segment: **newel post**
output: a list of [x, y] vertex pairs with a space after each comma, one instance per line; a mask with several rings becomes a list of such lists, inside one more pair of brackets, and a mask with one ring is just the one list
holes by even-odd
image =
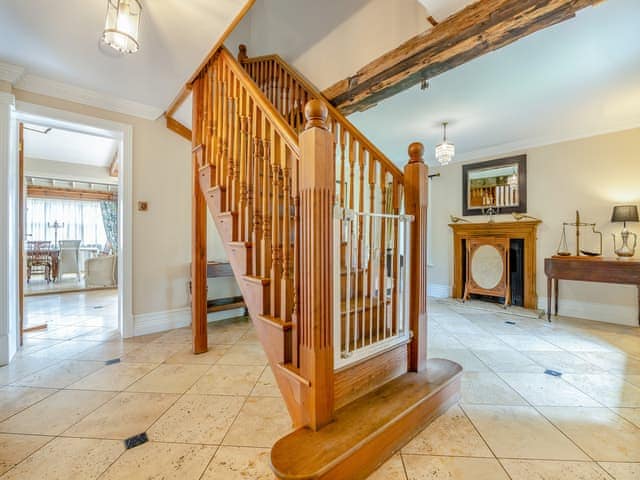
[[299, 279], [300, 374], [311, 383], [303, 400], [309, 427], [316, 430], [330, 422], [333, 414], [334, 393], [333, 382], [333, 328], [332, 324], [333, 298], [333, 213], [335, 194], [335, 164], [333, 156], [333, 137], [326, 125], [328, 114], [326, 106], [320, 100], [312, 100], [305, 106], [306, 130], [299, 135], [300, 153], [299, 179], [300, 219]]
[[207, 330], [207, 209], [206, 200], [199, 183], [199, 168], [203, 165], [205, 157], [203, 139], [202, 125], [204, 97], [203, 92], [203, 78], [198, 78], [193, 85], [192, 132], [193, 171], [192, 176], [192, 242], [191, 287], [192, 339], [193, 354], [208, 352]]
[[413, 215], [415, 220], [411, 225], [410, 234], [410, 254], [409, 309], [410, 329], [413, 334], [409, 350], [409, 371], [421, 371], [426, 368], [427, 356], [427, 220], [428, 194], [428, 169], [423, 160], [424, 148], [421, 143], [413, 143], [408, 147], [409, 161], [404, 170], [405, 204], [406, 214]]

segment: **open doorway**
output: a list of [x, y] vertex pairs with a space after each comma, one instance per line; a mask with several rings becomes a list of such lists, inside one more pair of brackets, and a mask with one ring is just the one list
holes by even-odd
[[[123, 205], [130, 205], [130, 178], [122, 178], [130, 172], [130, 165], [123, 169], [124, 161], [131, 157], [131, 132], [129, 126], [25, 104], [24, 111], [17, 111], [16, 120], [19, 134], [20, 220], [19, 224], [20, 304], [20, 343], [33, 339], [86, 340], [116, 338], [130, 335], [131, 295], [123, 291], [130, 283], [130, 222]], [[53, 113], [52, 118], [40, 113]], [[75, 122], [87, 118], [87, 123]]]

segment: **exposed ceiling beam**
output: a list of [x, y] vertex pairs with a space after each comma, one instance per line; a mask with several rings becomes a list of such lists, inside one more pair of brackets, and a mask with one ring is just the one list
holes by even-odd
[[434, 26], [374, 60], [349, 77], [338, 82], [324, 91], [323, 95], [345, 114], [366, 110], [379, 102], [426, 80], [463, 64], [471, 60], [512, 43], [535, 32], [574, 17], [577, 11], [605, 0], [479, 0]]
[[192, 131], [180, 122], [171, 117], [166, 116], [166, 127], [184, 138], [189, 141], [192, 141]]

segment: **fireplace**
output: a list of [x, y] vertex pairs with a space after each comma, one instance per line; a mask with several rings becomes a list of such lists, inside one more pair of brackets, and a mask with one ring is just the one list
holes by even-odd
[[[454, 245], [453, 280], [452, 297], [462, 299], [466, 275], [466, 264], [467, 240], [474, 237], [509, 238], [509, 278], [510, 282], [511, 304], [533, 309], [537, 308], [536, 277], [536, 257], [537, 227], [540, 221], [523, 221], [517, 222], [469, 223], [451, 224]], [[478, 298], [489, 301], [502, 303], [504, 299], [474, 295], [472, 298]]]

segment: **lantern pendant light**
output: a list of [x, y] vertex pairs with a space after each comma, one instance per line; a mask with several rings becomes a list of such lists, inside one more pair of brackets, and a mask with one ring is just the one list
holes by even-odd
[[441, 165], [446, 165], [450, 163], [453, 158], [455, 154], [455, 146], [447, 141], [446, 132], [447, 122], [443, 122], [443, 142], [435, 147], [435, 155], [437, 159]]
[[126, 54], [138, 52], [139, 47], [139, 42], [138, 38], [139, 32], [140, 20], [142, 8], [139, 0], [107, 0], [107, 9], [105, 27], [102, 36], [102, 41], [117, 51]]

